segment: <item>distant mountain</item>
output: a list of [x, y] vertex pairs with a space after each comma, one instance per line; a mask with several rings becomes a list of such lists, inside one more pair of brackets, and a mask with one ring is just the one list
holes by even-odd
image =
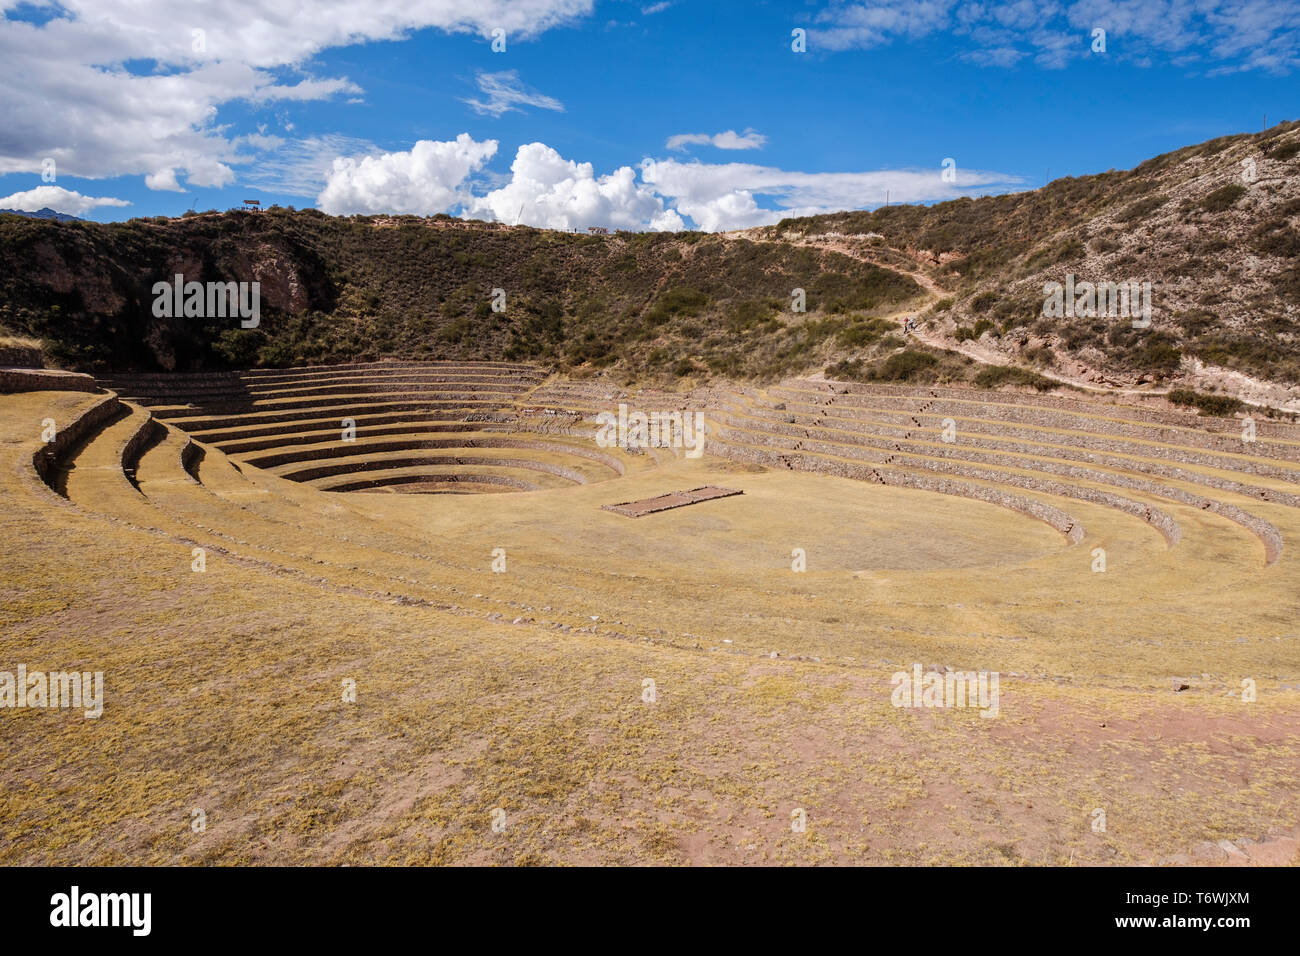
[[12, 214], [32, 218], [53, 220], [62, 222], [71, 221], [83, 221], [78, 217], [61, 213], [46, 207], [34, 212], [14, 209], [0, 209], [0, 214]]

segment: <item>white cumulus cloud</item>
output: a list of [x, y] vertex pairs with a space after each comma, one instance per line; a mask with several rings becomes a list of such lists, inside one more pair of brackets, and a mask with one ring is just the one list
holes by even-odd
[[[41, 13], [40, 23], [0, 17], [0, 102], [6, 104], [0, 130], [0, 173], [39, 173], [45, 158], [55, 159], [62, 175], [99, 179], [124, 175], [159, 176], [164, 169], [198, 187], [221, 187], [235, 181], [233, 167], [252, 162], [219, 119], [221, 108], [237, 100], [260, 107], [359, 94], [361, 88], [344, 76], [313, 76], [308, 70], [311, 60], [324, 50], [371, 41], [399, 40], [425, 28], [488, 37], [494, 28], [504, 29], [511, 42], [527, 39], [590, 14], [595, 0], [312, 0], [188, 0], [179, 6], [172, 0], [43, 0], [32, 5]], [[15, 7], [13, 0], [0, 0], [0, 9]]]
[[82, 215], [100, 206], [123, 207], [129, 205], [128, 201], [113, 197], [101, 197], [87, 196], [75, 191], [56, 186], [45, 185], [22, 192], [16, 192], [0, 199], [0, 208], [27, 211], [37, 211], [47, 207], [59, 212], [72, 215]]
[[159, 191], [185, 192], [184, 188], [178, 182], [175, 170], [170, 168], [166, 168], [145, 176], [145, 183], [148, 189]]
[[339, 157], [334, 160], [324, 188], [316, 200], [320, 209], [334, 215], [380, 213], [384, 212], [429, 215], [445, 211], [467, 199], [465, 184], [470, 175], [480, 169], [498, 150], [497, 140], [475, 141], [465, 132], [452, 141], [417, 141], [410, 150], [360, 157]]
[[518, 148], [505, 183], [486, 183], [491, 177], [482, 169], [498, 150], [496, 140], [476, 141], [464, 132], [452, 142], [419, 141], [409, 151], [335, 159], [317, 205], [331, 214], [459, 212], [465, 216], [563, 230], [600, 226], [617, 229], [678, 231], [688, 227], [686, 216], [702, 231], [724, 231], [775, 223], [781, 218], [874, 207], [886, 202], [923, 203], [1011, 190], [1023, 185], [1019, 177], [981, 170], [935, 168], [857, 172], [801, 172], [754, 164], [645, 159], [638, 168], [623, 166], [598, 177], [592, 164], [570, 160], [545, 143], [533, 142]]
[[[642, 181], [707, 232], [773, 224], [782, 218], [878, 206], [887, 201], [905, 203], [931, 202], [1016, 188], [1022, 182], [1018, 177], [977, 170], [956, 170], [952, 182], [945, 181], [940, 167], [928, 170], [887, 170], [864, 172], [801, 172], [743, 163], [714, 164], [646, 159], [641, 166]], [[770, 208], [764, 208], [757, 199], [760, 195], [768, 197]]]
[[536, 142], [520, 146], [511, 167], [511, 179], [506, 185], [470, 200], [465, 207], [466, 214], [554, 229], [581, 229], [593, 225], [632, 230], [645, 229], [675, 231], [686, 227], [679, 215], [666, 207], [651, 188], [637, 182], [635, 169], [624, 166], [607, 175], [597, 177], [591, 164], [568, 161], [550, 146]]

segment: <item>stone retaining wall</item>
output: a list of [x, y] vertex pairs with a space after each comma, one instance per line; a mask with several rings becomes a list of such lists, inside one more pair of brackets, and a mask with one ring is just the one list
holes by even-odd
[[478, 438], [419, 439], [365, 443], [341, 443], [314, 450], [289, 451], [244, 459], [248, 464], [265, 469], [294, 463], [356, 457], [364, 455], [415, 451], [425, 449], [437, 450], [448, 449], [493, 448], [519, 449], [563, 454], [595, 461], [617, 473], [621, 473], [622, 464], [613, 456], [595, 449], [561, 443], [519, 438], [482, 437]]
[[16, 368], [39, 369], [44, 368], [43, 353], [40, 347], [21, 345], [0, 345], [0, 368]]
[[[1054, 395], [991, 391], [947, 386], [911, 386], [853, 383], [828, 380], [823, 382], [807, 379], [793, 379], [781, 384], [802, 387], [818, 392], [848, 390], [848, 394], [874, 394], [934, 398], [962, 399], [981, 402], [1036, 406], [1123, 419], [1192, 428], [1214, 433], [1232, 434], [1240, 432], [1240, 420], [1230, 417], [1200, 416], [1190, 411], [1144, 408], [1124, 403]], [[1257, 434], [1267, 434], [1300, 442], [1300, 425], [1256, 417]]]
[[[223, 436], [211, 444], [226, 454], [245, 455], [264, 450], [298, 445], [315, 444], [328, 440], [321, 433], [339, 437], [342, 432], [342, 426], [331, 419], [330, 427], [316, 429], [311, 432], [280, 431], [271, 433], [271, 437], [256, 435], [246, 437], [237, 433], [229, 437]], [[489, 430], [471, 422], [445, 422], [434, 424], [409, 424], [410, 420], [394, 416], [390, 422], [367, 425], [356, 424], [357, 439], [387, 435], [437, 434], [484, 431]]]
[[[1162, 426], [1148, 428], [1116, 422], [1101, 421], [1061, 412], [968, 402], [956, 403], [933, 399], [920, 403], [921, 407], [914, 407], [918, 399], [870, 398], [866, 404], [846, 400], [829, 406], [807, 405], [800, 397], [773, 389], [773, 396], [779, 400], [784, 397], [831, 417], [841, 413], [888, 411], [917, 416], [924, 414], [941, 417], [965, 418], [1033, 425], [1156, 442], [1287, 461], [1300, 461], [1300, 445], [1293, 446], [1267, 441], [1243, 443], [1241, 439], [1189, 430], [1180, 430]], [[970, 407], [954, 408], [955, 403]], [[852, 397], [838, 396], [842, 400]]]
[[[228, 403], [213, 403], [199, 407], [159, 407], [154, 410], [162, 418], [173, 419], [229, 415], [251, 415], [255, 414], [355, 407], [359, 404], [367, 404], [366, 399], [372, 397], [380, 403], [392, 393], [378, 392], [299, 400]], [[472, 409], [499, 408], [510, 404], [510, 400], [495, 393], [467, 393], [422, 389], [411, 391], [393, 390], [405, 396], [407, 405], [422, 402], [418, 407], [429, 408], [434, 402], [446, 404], [460, 403], [460, 407]]]
[[324, 486], [319, 490], [340, 492], [363, 491], [367, 489], [394, 485], [436, 482], [454, 484], [486, 484], [510, 487], [522, 491], [535, 491], [542, 490], [540, 486], [532, 482], [508, 476], [492, 475], [435, 474], [423, 475], [393, 476], [387, 479], [363, 480], [345, 482], [335, 485]]
[[195, 433], [245, 426], [250, 427], [266, 424], [280, 424], [298, 421], [349, 417], [356, 419], [369, 415], [407, 411], [414, 412], [453, 412], [467, 415], [478, 412], [499, 410], [503, 405], [488, 403], [468, 406], [461, 402], [450, 401], [444, 402], [415, 401], [411, 402], [385, 402], [331, 406], [327, 409], [301, 409], [289, 411], [255, 410], [240, 414], [220, 413], [191, 408], [153, 409], [155, 416], [189, 430], [184, 423], [193, 422]]
[[[954, 444], [946, 444], [935, 440], [931, 443], [863, 437], [854, 442], [825, 433], [830, 429], [761, 420], [761, 427], [732, 414], [714, 410], [714, 419], [755, 434], [774, 434], [793, 440], [803, 447], [812, 447], [809, 442], [819, 441], [845, 447], [869, 447], [936, 457], [956, 458], [1031, 470], [1049, 471], [1056, 474], [1105, 475], [1109, 473], [1078, 469], [1071, 472], [1064, 470], [1071, 467], [1052, 461], [1048, 462], [1022, 457], [1027, 455], [1089, 462], [1118, 470], [1131, 470], [1201, 485], [1291, 507], [1300, 507], [1300, 495], [1277, 491], [1161, 464], [1132, 460], [1118, 460], [1105, 455], [1033, 445], [1019, 446], [1020, 455], [1002, 453], [996, 448], [989, 451], [970, 450], [1011, 443], [983, 441], [963, 433]], [[1090, 479], [1113, 483], [1111, 477]], [[1216, 467], [1225, 468], [1230, 466], [1215, 462]], [[823, 433], [815, 439], [812, 431]]]
[[[1270, 523], [1240, 508], [1182, 490], [1141, 479], [1055, 462], [1044, 461], [1026, 462], [1004, 455], [979, 453], [946, 446], [921, 449], [921, 454], [942, 458], [960, 458], [989, 464], [1035, 471], [1122, 488], [1174, 501], [1218, 514], [1241, 525], [1261, 538], [1267, 555], [1274, 554], [1266, 563], [1272, 563], [1280, 553], [1282, 537], [1280, 531]], [[857, 453], [859, 446], [841, 445], [802, 439], [797, 441], [795, 449], [844, 457], [868, 457]], [[930, 470], [946, 470], [945, 466], [906, 454], [888, 454], [880, 463]], [[991, 473], [978, 470], [965, 476], [1018, 484], [1019, 476], [989, 479]], [[738, 434], [747, 434], [757, 439], [761, 434], [741, 430]], [[1300, 503], [1294, 496], [1288, 496], [1293, 504]], [[879, 460], [877, 456], [871, 456], [869, 460]]]
[[[991, 448], [1001, 446], [1030, 453], [1093, 461], [1092, 449], [1144, 457], [1150, 457], [1279, 479], [1300, 484], [1300, 470], [1231, 455], [1159, 445], [1148, 445], [1100, 436], [1054, 433], [1031, 427], [995, 426], [996, 432], [965, 419], [958, 426], [959, 443]], [[879, 418], [898, 420], [899, 424], [894, 426], [864, 421], [855, 417], [826, 414], [820, 407], [790, 403], [784, 411], [760, 406], [738, 406], [723, 399], [726, 407], [752, 418], [772, 423], [772, 428], [800, 430], [819, 428], [882, 436], [886, 438], [909, 438], [917, 432], [940, 432], [944, 416], [928, 412], [907, 415], [900, 413], [876, 413]], [[797, 420], [800, 415], [833, 421], [823, 425], [807, 424]], [[931, 424], [921, 424], [922, 419], [934, 419]]]
[[426, 456], [388, 459], [317, 466], [284, 473], [278, 473], [278, 477], [300, 482], [307, 482], [329, 477], [373, 471], [390, 470], [413, 467], [479, 466], [501, 468], [513, 468], [547, 473], [570, 481], [576, 484], [587, 484], [587, 478], [576, 470], [557, 465], [524, 458], [459, 457], [455, 456]]
[[[110, 393], [101, 402], [89, 409], [77, 419], [69, 423], [56, 422], [56, 431], [54, 441], [42, 444], [33, 454], [33, 469], [44, 484], [50, 487], [52, 478], [67, 452], [100, 428], [104, 422], [118, 414], [124, 407], [118, 397]], [[39, 422], [33, 422], [34, 433], [40, 435]]]
[[[1007, 485], [1058, 496], [1078, 499], [1113, 508], [1140, 518], [1155, 527], [1165, 538], [1171, 548], [1181, 539], [1181, 530], [1176, 521], [1164, 511], [1099, 489], [1071, 486], [1028, 476], [975, 468], [948, 461], [930, 461], [908, 456], [893, 455], [885, 456], [871, 450], [851, 447], [831, 452], [809, 447], [806, 441], [803, 449], [776, 452], [778, 461], [811, 456], [813, 461], [824, 461], [822, 455], [830, 454], [869, 461], [880, 467], [894, 466], [953, 475], [1001, 485]], [[748, 434], [723, 426], [718, 437], [736, 442], [745, 442]], [[833, 471], [840, 466], [837, 461], [826, 465]], [[805, 470], [821, 470], [814, 466]]]
[[0, 393], [9, 393], [39, 391], [62, 391], [95, 392], [100, 390], [94, 379], [88, 375], [53, 370], [20, 368], [0, 368]]
[[1072, 545], [1082, 541], [1085, 533], [1082, 525], [1065, 511], [1038, 501], [998, 489], [931, 476], [911, 474], [890, 469], [855, 465], [848, 462], [833, 462], [802, 455], [779, 455], [773, 450], [747, 445], [734, 445], [711, 435], [706, 446], [708, 451], [730, 459], [749, 462], [775, 468], [789, 468], [929, 491], [991, 503], [1042, 521], [1065, 536]]
[[148, 447], [165, 437], [167, 429], [158, 421], [150, 416], [130, 438], [124, 444], [121, 450], [120, 457], [121, 464], [124, 474], [138, 465], [139, 458]]
[[206, 456], [206, 449], [187, 436], [187, 439], [182, 449], [180, 457], [182, 468], [191, 479], [201, 485], [198, 473], [199, 466]]

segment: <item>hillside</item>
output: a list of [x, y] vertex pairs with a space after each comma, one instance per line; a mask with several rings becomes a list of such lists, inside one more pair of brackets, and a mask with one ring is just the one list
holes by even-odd
[[[700, 233], [588, 236], [435, 217], [329, 217], [312, 210], [271, 209], [264, 213], [207, 214], [179, 219], [133, 220], [122, 224], [58, 223], [0, 217], [0, 323], [12, 333], [44, 338], [55, 361], [90, 370], [150, 369], [189, 370], [227, 365], [285, 365], [387, 357], [540, 360], [566, 365], [621, 366], [641, 374], [704, 372], [741, 376], [773, 376], [798, 367], [823, 337], [849, 320], [823, 325], [789, 313], [792, 289], [805, 289], [809, 312], [859, 317], [890, 310], [925, 293], [910, 277], [838, 253], [782, 243], [737, 241]], [[156, 319], [152, 314], [152, 285], [178, 274], [200, 281], [260, 281], [263, 313], [259, 329], [245, 331], [228, 319]], [[492, 310], [493, 289], [505, 290], [504, 312]]]
[[[1218, 391], [1281, 408], [1299, 408], [1300, 351], [1300, 124], [1287, 123], [1261, 133], [1226, 137], [1159, 156], [1131, 170], [1057, 180], [1034, 192], [797, 219], [734, 234], [666, 233], [589, 236], [436, 217], [328, 217], [314, 210], [215, 213], [104, 224], [0, 216], [0, 333], [42, 338], [54, 364], [94, 371], [272, 366], [386, 358], [504, 359], [550, 363], [569, 372], [608, 368], [629, 379], [773, 378], [828, 369], [840, 377], [870, 380], [1003, 382]], [[154, 319], [152, 284], [180, 272], [188, 279], [261, 281], [262, 326], [246, 332], [227, 319]], [[1124, 317], [1045, 317], [1043, 286], [1070, 276], [1079, 282], [1151, 282], [1151, 326], [1140, 330]], [[923, 310], [918, 342], [898, 335], [899, 316]], [[805, 289], [808, 313], [791, 312], [791, 293]], [[505, 290], [505, 312], [491, 310], [493, 289]]]
[[[900, 251], [924, 269], [942, 293], [923, 326], [933, 340], [985, 361], [1019, 363], [1040, 371], [1109, 387], [1177, 382], [1245, 394], [1280, 405], [1296, 399], [1300, 364], [1300, 125], [1288, 122], [1265, 132], [1221, 138], [1150, 159], [1131, 170], [1058, 180], [1032, 192], [949, 202], [929, 207], [901, 206], [786, 221], [747, 233], [750, 237], [832, 248], [869, 260], [896, 263]], [[1064, 283], [1068, 274], [1080, 282], [1149, 282], [1153, 285], [1150, 328], [1134, 330], [1131, 320], [1105, 317], [1050, 318], [1043, 315], [1044, 283]]]

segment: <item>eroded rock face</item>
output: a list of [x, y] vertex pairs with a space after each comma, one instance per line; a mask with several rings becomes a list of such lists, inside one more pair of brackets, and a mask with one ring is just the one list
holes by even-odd
[[34, 250], [33, 278], [45, 284], [53, 291], [65, 294], [76, 294], [87, 311], [107, 315], [115, 314], [125, 306], [125, 298], [114, 285], [113, 276], [102, 259], [88, 258], [80, 253], [90, 252], [89, 243], [78, 243], [72, 250], [57, 248], [51, 241], [36, 243]]
[[333, 305], [333, 289], [318, 258], [298, 245], [295, 238], [251, 216], [234, 220], [216, 216], [174, 220], [139, 220], [126, 227], [88, 223], [34, 223], [11, 227], [14, 234], [0, 251], [0, 264], [7, 272], [0, 294], [0, 322], [12, 330], [59, 343], [65, 352], [55, 357], [74, 368], [131, 367], [183, 371], [208, 367], [214, 358], [213, 344], [222, 334], [221, 318], [154, 315], [154, 285], [183, 275], [184, 281], [258, 283], [261, 316], [297, 315], [312, 309], [329, 310]]
[[261, 244], [255, 248], [238, 254], [231, 263], [232, 271], [246, 281], [257, 281], [260, 285], [262, 306], [293, 314], [301, 313], [309, 308], [310, 300], [305, 284], [294, 261], [282, 251], [268, 244]]

